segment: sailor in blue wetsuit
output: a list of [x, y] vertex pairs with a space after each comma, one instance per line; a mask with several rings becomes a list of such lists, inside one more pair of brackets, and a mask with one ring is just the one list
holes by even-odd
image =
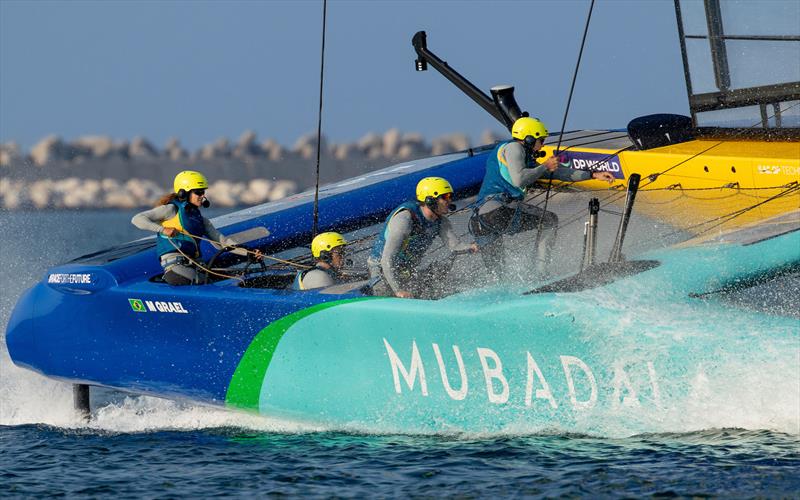
[[439, 177], [429, 177], [421, 180], [416, 187], [416, 200], [404, 203], [394, 209], [387, 218], [383, 231], [379, 234], [367, 263], [371, 278], [383, 278], [372, 290], [377, 295], [385, 295], [407, 298], [419, 296], [421, 291], [430, 285], [418, 271], [418, 267], [425, 253], [432, 244], [437, 235], [445, 242], [451, 251], [477, 251], [477, 245], [461, 243], [446, 215], [455, 207], [451, 203], [453, 188], [447, 180]]
[[174, 179], [174, 192], [163, 197], [155, 208], [136, 214], [131, 222], [140, 229], [157, 232], [157, 250], [161, 264], [165, 271], [163, 280], [171, 285], [186, 285], [197, 283], [198, 276], [196, 263], [200, 256], [198, 237], [206, 238], [230, 246], [235, 242], [226, 239], [200, 211], [200, 207], [209, 207], [205, 194], [208, 184], [207, 180], [201, 173], [193, 171], [182, 171]]
[[524, 202], [525, 190], [546, 174], [557, 180], [577, 182], [594, 178], [612, 183], [615, 179], [609, 172], [590, 172], [562, 167], [554, 156], [539, 164], [534, 160], [543, 146], [548, 133], [544, 123], [534, 118], [524, 117], [515, 121], [512, 128], [513, 140], [499, 144], [488, 157], [484, 179], [477, 198], [476, 208], [470, 220], [470, 229], [481, 248], [481, 253], [487, 269], [494, 274], [494, 279], [500, 279], [504, 268], [502, 234], [512, 234], [537, 229], [541, 223], [542, 229], [536, 254], [536, 270], [541, 275], [546, 275], [555, 241], [558, 218], [555, 214]]
[[311, 249], [312, 255], [317, 261], [315, 267], [297, 273], [293, 286], [294, 290], [305, 290], [331, 286], [344, 282], [341, 272], [345, 264], [345, 247], [348, 243], [340, 233], [334, 232], [326, 232], [318, 235], [312, 240]]

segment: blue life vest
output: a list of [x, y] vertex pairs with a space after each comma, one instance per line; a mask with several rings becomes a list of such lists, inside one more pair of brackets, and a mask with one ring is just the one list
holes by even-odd
[[292, 290], [298, 291], [307, 290], [303, 284], [303, 280], [306, 275], [311, 271], [316, 270], [322, 271], [326, 273], [333, 279], [334, 283], [339, 281], [338, 275], [331, 269], [322, 268], [318, 265], [313, 268], [299, 271], [296, 273], [294, 281], [292, 285]]
[[184, 232], [179, 232], [170, 238], [162, 233], [158, 233], [157, 238], [157, 245], [156, 249], [159, 256], [169, 253], [177, 253], [176, 246], [181, 252], [190, 257], [199, 257], [200, 255], [198, 240], [188, 235], [189, 234], [196, 236], [207, 237], [202, 215], [197, 207], [185, 201], [174, 200], [170, 202], [177, 207], [177, 214], [172, 218], [164, 221], [160, 224], [166, 228], [170, 227]]
[[515, 141], [508, 141], [497, 146], [489, 156], [487, 160], [485, 176], [477, 197], [477, 202], [479, 206], [488, 198], [492, 196], [505, 194], [511, 198], [516, 200], [523, 199], [525, 193], [523, 189], [517, 186], [512, 182], [508, 166], [503, 154], [504, 148]]
[[412, 231], [405, 239], [396, 258], [396, 264], [406, 268], [414, 268], [422, 258], [424, 254], [432, 244], [435, 238], [439, 233], [441, 218], [431, 221], [425, 218], [418, 203], [414, 201], [408, 201], [395, 208], [387, 218], [385, 224], [384, 229], [379, 235], [375, 242], [371, 256], [376, 261], [380, 260], [384, 249], [388, 228], [388, 224], [392, 217], [403, 210], [408, 210], [412, 216]]

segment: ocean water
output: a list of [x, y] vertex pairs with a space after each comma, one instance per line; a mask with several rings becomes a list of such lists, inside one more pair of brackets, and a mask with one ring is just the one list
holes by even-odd
[[[147, 397], [132, 396], [105, 390], [93, 391], [93, 419], [87, 424], [73, 412], [71, 387], [13, 366], [2, 341], [0, 345], [0, 497], [22, 497], [60, 495], [98, 497], [250, 496], [255, 494], [337, 496], [600, 496], [727, 496], [800, 497], [800, 407], [794, 404], [797, 381], [772, 381], [757, 389], [763, 399], [779, 403], [788, 397], [788, 404], [771, 404], [772, 413], [759, 412], [759, 408], [741, 408], [741, 418], [728, 409], [694, 418], [672, 416], [658, 428], [668, 430], [655, 434], [630, 434], [612, 426], [593, 435], [577, 435], [553, 429], [544, 433], [408, 435], [362, 434]], [[48, 267], [85, 253], [145, 235], [128, 224], [132, 212], [0, 212], [0, 257], [0, 338], [19, 294], [40, 279]], [[730, 297], [741, 306], [797, 313], [800, 279], [796, 274], [759, 288], [757, 296]]]

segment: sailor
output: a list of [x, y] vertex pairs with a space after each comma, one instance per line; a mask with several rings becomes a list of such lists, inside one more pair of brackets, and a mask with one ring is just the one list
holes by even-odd
[[558, 219], [555, 213], [524, 203], [525, 189], [545, 175], [559, 180], [576, 182], [591, 179], [598, 179], [613, 183], [614, 176], [607, 172], [589, 172], [560, 166], [557, 158], [552, 156], [540, 164], [534, 159], [545, 155], [541, 150], [548, 132], [541, 120], [529, 117], [522, 117], [515, 121], [512, 127], [512, 140], [498, 145], [490, 154], [487, 160], [485, 176], [477, 197], [476, 206], [470, 221], [470, 229], [481, 249], [482, 257], [487, 268], [498, 280], [504, 268], [504, 258], [502, 236], [537, 229], [541, 223], [542, 233], [539, 237], [539, 246], [536, 250], [536, 270], [541, 276], [546, 275], [555, 240]]
[[478, 252], [477, 244], [461, 243], [446, 215], [456, 207], [451, 204], [453, 189], [448, 181], [440, 177], [427, 177], [418, 182], [416, 189], [416, 200], [405, 202], [394, 209], [387, 218], [383, 230], [376, 240], [371, 254], [367, 261], [371, 279], [383, 278], [373, 289], [375, 295], [387, 295], [402, 298], [418, 297], [425, 288], [432, 285], [421, 276], [418, 265], [438, 234], [452, 252]]
[[344, 282], [341, 272], [345, 264], [345, 248], [348, 243], [340, 233], [334, 232], [326, 232], [318, 235], [312, 240], [311, 247], [312, 256], [317, 260], [315, 266], [311, 269], [298, 272], [293, 285], [294, 290], [305, 290], [330, 286]]
[[200, 211], [200, 207], [207, 207], [211, 204], [206, 198], [207, 178], [199, 172], [186, 170], [179, 173], [174, 179], [173, 192], [166, 195], [158, 202], [155, 208], [136, 214], [130, 221], [139, 229], [157, 232], [157, 252], [164, 271], [163, 280], [170, 285], [189, 285], [198, 282], [197, 260], [200, 256], [199, 237], [230, 245], [235, 243], [231, 240], [226, 239]]

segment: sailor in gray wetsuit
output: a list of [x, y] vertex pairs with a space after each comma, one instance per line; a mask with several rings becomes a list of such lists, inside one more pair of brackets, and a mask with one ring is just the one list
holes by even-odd
[[555, 214], [524, 202], [525, 190], [546, 174], [552, 174], [553, 179], [576, 182], [591, 179], [600, 179], [611, 183], [615, 179], [609, 172], [591, 172], [561, 167], [555, 157], [551, 157], [539, 165], [534, 159], [542, 148], [548, 132], [543, 123], [535, 118], [524, 117], [515, 121], [512, 130], [513, 140], [499, 144], [492, 152], [487, 160], [486, 173], [477, 197], [476, 208], [470, 220], [470, 229], [479, 244], [485, 265], [499, 280], [504, 269], [503, 234], [512, 234], [537, 229], [541, 223], [542, 233], [539, 238], [539, 248], [536, 248], [536, 270], [542, 276], [546, 275], [555, 241], [558, 218]]
[[207, 179], [200, 173], [193, 171], [183, 171], [176, 176], [174, 182], [174, 192], [164, 197], [155, 208], [136, 214], [131, 221], [137, 228], [157, 233], [157, 251], [164, 271], [163, 280], [171, 285], [188, 285], [197, 283], [198, 274], [194, 263], [200, 256], [198, 236], [228, 245], [235, 244], [232, 240], [226, 239], [200, 211], [200, 207], [208, 207], [209, 203], [204, 196], [208, 185]]
[[315, 267], [297, 273], [292, 288], [296, 290], [305, 290], [326, 287], [342, 283], [344, 279], [340, 273], [345, 264], [345, 247], [348, 243], [340, 233], [334, 232], [326, 232], [318, 235], [312, 240], [311, 249], [312, 255], [317, 261]]
[[446, 215], [455, 207], [451, 203], [453, 189], [448, 181], [439, 177], [429, 177], [421, 180], [416, 187], [416, 201], [409, 201], [395, 208], [387, 218], [383, 231], [379, 234], [367, 263], [371, 278], [383, 278], [373, 289], [374, 294], [393, 296], [404, 298], [418, 297], [425, 288], [431, 286], [418, 271], [419, 263], [438, 234], [451, 251], [467, 251], [476, 252], [478, 248], [476, 244], [461, 243]]

